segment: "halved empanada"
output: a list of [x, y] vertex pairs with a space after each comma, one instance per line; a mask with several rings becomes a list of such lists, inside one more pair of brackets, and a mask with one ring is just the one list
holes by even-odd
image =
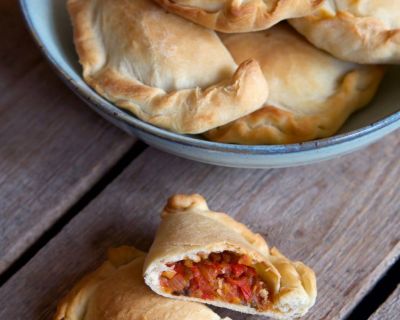
[[206, 306], [191, 302], [186, 302], [167, 299], [153, 293], [143, 282], [142, 271], [145, 254], [131, 247], [127, 246], [109, 250], [108, 260], [98, 269], [81, 280], [72, 290], [59, 305], [56, 315], [55, 320], [159, 320], [220, 320], [221, 318]]
[[249, 60], [237, 67], [231, 56], [215, 33], [177, 16], [168, 13], [150, 0], [69, 0], [68, 5], [74, 28], [74, 39], [83, 69], [84, 80], [106, 98], [119, 106], [132, 112], [141, 119], [157, 126], [181, 133], [199, 133], [234, 120], [261, 107], [268, 94], [267, 85], [257, 62]]
[[295, 19], [290, 21], [292, 25], [310, 41], [316, 46], [329, 52], [335, 56], [342, 59], [359, 63], [400, 63], [400, 2], [397, 0], [325, 0], [322, 6], [313, 14], [304, 18]]
[[169, 199], [162, 215], [162, 221], [153, 244], [145, 261], [144, 270], [145, 282], [158, 294], [172, 298], [202, 302], [247, 313], [263, 315], [282, 319], [304, 315], [315, 302], [317, 291], [315, 273], [301, 262], [292, 262], [279, 253], [277, 249], [269, 249], [264, 239], [259, 235], [252, 232], [246, 227], [225, 214], [210, 211], [204, 198], [199, 195], [177, 195]]
[[283, 144], [301, 142], [331, 136], [340, 128], [351, 113], [368, 104], [375, 94], [384, 72], [382, 67], [374, 66], [363, 66], [352, 63], [341, 61], [314, 47], [285, 23], [262, 32], [241, 34], [223, 35], [223, 41], [238, 63], [252, 57], [259, 61], [270, 88], [270, 94], [264, 107], [247, 116], [204, 134], [209, 139], [222, 142], [248, 144]]
[[315, 9], [324, 0], [247, 0], [243, 1], [233, 0], [209, 0], [205, 1], [201, 0], [154, 0], [168, 10], [199, 24], [214, 30], [231, 33], [234, 32], [247, 32], [266, 29], [281, 21], [286, 19], [305, 16], [311, 14]]

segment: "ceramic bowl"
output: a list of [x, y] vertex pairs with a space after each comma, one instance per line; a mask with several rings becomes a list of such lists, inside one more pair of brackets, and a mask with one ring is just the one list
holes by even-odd
[[66, 0], [44, 0], [38, 1], [20, 0], [20, 5], [28, 26], [44, 54], [66, 84], [92, 108], [102, 116], [126, 132], [139, 138], [148, 144], [164, 151], [189, 159], [217, 165], [248, 168], [268, 168], [304, 165], [340, 156], [355, 151], [372, 143], [400, 127], [400, 67], [391, 67], [388, 72], [374, 101], [366, 108], [352, 116], [338, 134], [330, 138], [296, 144], [282, 145], [264, 145], [252, 146], [217, 143], [204, 140], [199, 137], [176, 134], [153, 126], [138, 119], [133, 115], [118, 108], [101, 97], [84, 82], [81, 76], [81, 71], [72, 41], [72, 30], [65, 6]]

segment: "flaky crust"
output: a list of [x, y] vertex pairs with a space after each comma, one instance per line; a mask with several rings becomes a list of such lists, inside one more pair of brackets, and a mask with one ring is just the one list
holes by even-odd
[[286, 19], [305, 16], [311, 14], [323, 0], [248, 0], [244, 1], [232, 0], [202, 1], [204, 0], [154, 0], [167, 10], [186, 18], [194, 22], [211, 29], [223, 32], [231, 33], [236, 32], [248, 32], [266, 29]]
[[285, 23], [268, 30], [256, 33], [225, 35], [223, 41], [238, 63], [251, 56], [259, 61], [270, 88], [270, 94], [263, 108], [258, 110], [251, 114], [226, 125], [209, 131], [205, 135], [208, 139], [221, 142], [248, 144], [284, 144], [301, 142], [328, 137], [336, 133], [351, 114], [357, 110], [367, 105], [376, 93], [384, 73], [384, 68], [376, 66], [365, 66], [341, 61], [314, 47]]
[[375, 63], [396, 64], [400, 64], [400, 17], [399, 2], [391, 0], [360, 0], [356, 1], [352, 0], [337, 0], [333, 1], [325, 1], [324, 5], [312, 15], [306, 17], [291, 20], [290, 23], [311, 42], [318, 47], [325, 50], [335, 56], [342, 59], [358, 63]]
[[109, 259], [98, 269], [81, 280], [63, 300], [58, 307], [54, 320], [181, 320], [220, 320], [221, 318], [208, 308], [203, 305], [191, 302], [185, 302], [163, 298], [155, 294], [143, 283], [142, 270], [145, 254], [131, 247], [125, 246], [109, 250]]
[[141, 119], [154, 125], [179, 133], [199, 133], [234, 120], [260, 108], [268, 95], [268, 88], [259, 66], [254, 60], [249, 60], [237, 66], [215, 32], [205, 29], [177, 16], [169, 14], [150, 0], [68, 0], [68, 6], [74, 29], [74, 38], [85, 81], [104, 97], [122, 108], [129, 110]]
[[[259, 234], [255, 234], [245, 226], [223, 213], [210, 211], [204, 197], [196, 195], [174, 195], [169, 201], [162, 214], [162, 220], [155, 239], [144, 264], [144, 274], [145, 282], [158, 294], [176, 299], [202, 302], [247, 313], [264, 315], [279, 319], [285, 319], [300, 316], [306, 313], [315, 302], [317, 292], [315, 275], [312, 270], [300, 262], [292, 262], [285, 257], [275, 248], [269, 249], [267, 243]], [[172, 263], [186, 258], [196, 259], [199, 253], [206, 254], [213, 252], [220, 252], [226, 250], [248, 255], [254, 260], [265, 264], [264, 274], [269, 288], [273, 296], [273, 307], [265, 312], [258, 312], [254, 309], [246, 306], [167, 294], [161, 289], [159, 279], [162, 272], [168, 270], [167, 263]]]

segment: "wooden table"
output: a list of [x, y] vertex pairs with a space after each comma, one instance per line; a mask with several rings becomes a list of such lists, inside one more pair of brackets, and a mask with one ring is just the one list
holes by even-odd
[[[0, 0], [0, 28], [3, 38], [0, 50], [0, 320], [50, 319], [57, 302], [83, 274], [96, 267], [103, 260], [107, 247], [130, 243], [146, 251], [150, 246], [158, 223], [160, 210], [168, 197], [175, 193], [200, 193], [208, 198], [211, 208], [227, 212], [266, 237], [271, 245], [275, 245], [291, 258], [302, 260], [314, 268], [318, 276], [319, 297], [316, 305], [305, 319], [399, 319], [399, 289], [395, 290], [399, 282], [400, 224], [400, 132], [393, 133], [378, 143], [352, 155], [308, 167], [273, 170], [251, 170], [220, 168], [180, 159], [145, 146], [108, 124], [86, 107], [60, 82], [40, 55], [24, 27], [15, 1]], [[257, 319], [257, 317], [243, 316], [219, 310], [220, 314], [229, 315], [235, 319]]]

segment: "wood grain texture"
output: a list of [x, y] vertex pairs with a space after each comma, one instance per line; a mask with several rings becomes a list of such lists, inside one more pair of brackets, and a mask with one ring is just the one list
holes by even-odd
[[[58, 299], [85, 273], [99, 265], [108, 247], [124, 244], [134, 245], [144, 250], [149, 248], [159, 221], [159, 214], [168, 196], [177, 193], [200, 193], [207, 197], [211, 208], [227, 212], [266, 237], [270, 245], [276, 246], [290, 258], [302, 260], [314, 268], [318, 276], [319, 295], [317, 304], [305, 319], [343, 319], [398, 257], [400, 252], [399, 236], [400, 158], [400, 131], [387, 137], [379, 143], [353, 155], [307, 167], [263, 171], [214, 167], [177, 158], [152, 149], [147, 150], [139, 157], [97, 198], [76, 217], [23, 268], [0, 289], [0, 319], [50, 319]], [[231, 313], [219, 309], [220, 314], [229, 314], [234, 320], [255, 319], [259, 318]]]
[[18, 12], [17, 1], [0, 0], [0, 27], [3, 37], [0, 49], [0, 219], [0, 274], [22, 253], [97, 181], [133, 144], [134, 140], [105, 122], [87, 107], [67, 89], [44, 62], [29, 35]]
[[392, 320], [399, 319], [400, 317], [400, 284], [395, 291], [393, 293], [387, 300], [370, 318], [370, 320]]

